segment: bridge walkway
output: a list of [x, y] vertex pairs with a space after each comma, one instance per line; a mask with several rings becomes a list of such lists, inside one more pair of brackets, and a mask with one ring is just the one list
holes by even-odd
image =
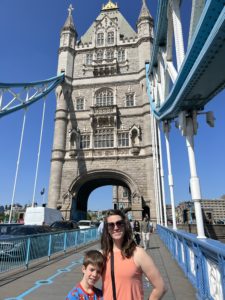
[[[100, 248], [99, 244], [92, 244], [85, 248], [80, 249], [80, 251], [67, 254], [62, 258], [57, 257], [53, 261], [45, 262], [40, 265], [33, 266], [28, 270], [15, 273], [6, 278], [0, 278], [0, 300], [38, 300], [42, 299], [55, 300], [63, 300], [70, 289], [72, 289], [75, 283], [80, 281], [81, 277], [80, 267], [84, 251], [91, 248], [96, 249]], [[150, 252], [164, 279], [167, 287], [167, 292], [163, 299], [166, 300], [185, 300], [196, 299], [195, 293], [194, 289], [177, 264], [171, 257], [170, 254], [162, 242], [157, 234], [152, 234], [150, 240], [150, 248], [148, 251]], [[147, 300], [151, 289], [150, 283], [143, 277], [144, 284], [145, 298]], [[100, 282], [98, 286], [102, 286]]]

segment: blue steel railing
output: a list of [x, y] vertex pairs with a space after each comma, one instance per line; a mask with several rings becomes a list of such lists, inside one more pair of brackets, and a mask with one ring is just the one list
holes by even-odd
[[97, 230], [97, 228], [93, 228], [89, 229], [77, 230], [63, 232], [59, 232], [47, 234], [32, 235], [18, 238], [0, 239], [0, 274], [20, 267], [24, 267], [28, 268], [31, 262], [42, 258], [46, 258], [50, 260], [52, 255], [60, 252], [65, 253], [69, 249], [76, 248], [89, 243], [89, 242], [97, 240], [99, 237]]
[[176, 260], [183, 271], [197, 291], [197, 298], [203, 300], [220, 300], [225, 299], [225, 244], [211, 239], [198, 239], [196, 235], [179, 231], [177, 231], [157, 225], [157, 232], [171, 253], [174, 259]]

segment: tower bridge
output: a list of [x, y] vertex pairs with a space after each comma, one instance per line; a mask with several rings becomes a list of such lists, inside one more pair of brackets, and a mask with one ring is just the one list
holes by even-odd
[[[20, 165], [27, 108], [45, 97], [56, 87], [56, 106], [54, 138], [52, 152], [48, 202], [49, 207], [61, 209], [65, 218], [78, 220], [86, 217], [89, 196], [96, 188], [107, 185], [114, 186], [113, 201], [114, 207], [120, 207], [121, 193], [128, 191], [124, 204], [129, 210], [134, 219], [141, 219], [144, 214], [148, 214], [157, 227], [157, 232], [195, 289], [198, 299], [224, 299], [225, 291], [225, 281], [224, 264], [225, 256], [223, 244], [206, 238], [200, 200], [202, 196], [195, 155], [194, 138], [198, 133], [198, 119], [204, 112], [208, 125], [214, 126], [214, 116], [212, 112], [205, 110], [210, 102], [224, 87], [225, 78], [224, 73], [225, 56], [224, 29], [225, 9], [223, 0], [192, 1], [190, 8], [189, 33], [186, 52], [184, 46], [182, 8], [187, 3], [176, 0], [159, 0], [155, 22], [148, 7], [146, 0], [142, 0], [137, 22], [137, 30], [134, 30], [120, 11], [120, 5], [110, 1], [104, 4], [94, 22], [79, 40], [71, 5], [68, 10], [68, 15], [60, 34], [60, 43], [58, 55], [58, 76], [37, 82], [14, 84], [0, 84], [0, 117], [15, 115], [20, 109], [25, 110], [16, 169], [11, 206], [14, 202]], [[173, 171], [171, 160], [170, 143], [171, 124], [175, 122], [186, 142], [190, 175], [189, 188], [195, 211], [197, 230], [196, 236], [177, 230], [175, 207]], [[36, 167], [32, 206], [35, 201], [46, 101], [44, 101]], [[164, 178], [164, 159], [167, 163], [169, 198], [166, 194]], [[169, 201], [172, 208], [172, 228], [168, 225], [166, 205]], [[165, 136], [165, 156], [162, 150], [163, 136]], [[26, 293], [17, 297], [12, 299], [22, 299]], [[158, 239], [156, 246], [162, 247]]]
[[[120, 12], [118, 6], [110, 2], [104, 6], [95, 21], [78, 42], [77, 38], [78, 34], [70, 11], [67, 19], [61, 31], [59, 54], [58, 72], [65, 72], [66, 82], [57, 88], [57, 104], [48, 201], [50, 207], [60, 207], [65, 216], [72, 217], [76, 219], [85, 218], [89, 193], [95, 188], [107, 184], [118, 186], [119, 184], [128, 188], [131, 196], [128, 200], [134, 218], [141, 220], [143, 207], [147, 207], [153, 221], [156, 222], [156, 208], [154, 198], [154, 194], [151, 134], [149, 101], [145, 90], [145, 61], [150, 57], [153, 27], [153, 20], [144, 1], [137, 23], [137, 34], [131, 27]], [[79, 178], [84, 178], [82, 184]], [[91, 180], [86, 183], [90, 176]]]

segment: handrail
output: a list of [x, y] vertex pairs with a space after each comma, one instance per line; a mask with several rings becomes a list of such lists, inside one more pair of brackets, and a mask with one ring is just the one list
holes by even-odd
[[196, 235], [172, 229], [157, 225], [157, 231], [160, 237], [163, 241], [174, 258], [197, 291], [197, 298], [202, 300], [211, 299], [225, 299], [225, 245], [218, 241], [210, 239], [198, 239]]
[[51, 233], [47, 233], [25, 236], [17, 238], [16, 237], [8, 238], [1, 238], [0, 243], [0, 274], [16, 269], [23, 267], [27, 269], [32, 261], [42, 259], [40, 258], [45, 258], [49, 261], [54, 253], [60, 253], [64, 254], [68, 249], [77, 248], [99, 239], [99, 235], [96, 228], [89, 228], [91, 229], [73, 230], [62, 231]]

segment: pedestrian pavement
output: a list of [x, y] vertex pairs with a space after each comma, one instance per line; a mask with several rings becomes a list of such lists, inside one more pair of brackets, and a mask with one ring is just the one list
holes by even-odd
[[[0, 278], [0, 300], [64, 300], [67, 294], [73, 287], [76, 283], [80, 281], [82, 277], [81, 268], [84, 252], [90, 249], [100, 249], [100, 243], [94, 243], [78, 250], [74, 250], [64, 256], [54, 258], [53, 260], [48, 262], [44, 261], [39, 265], [33, 265], [27, 271], [22, 270], [10, 274], [10, 276]], [[155, 263], [159, 269], [164, 279], [167, 288], [167, 292], [163, 298], [163, 300], [189, 300], [196, 299], [196, 292], [177, 264], [175, 260], [173, 260], [170, 254], [160, 239], [158, 235], [154, 233], [150, 238], [150, 249], [147, 250], [152, 257]], [[144, 293], [145, 295], [144, 299], [147, 300], [151, 291], [152, 287], [148, 280], [143, 276]], [[99, 282], [98, 287], [101, 287], [101, 282]], [[125, 300], [131, 300], [129, 299], [122, 299]]]

